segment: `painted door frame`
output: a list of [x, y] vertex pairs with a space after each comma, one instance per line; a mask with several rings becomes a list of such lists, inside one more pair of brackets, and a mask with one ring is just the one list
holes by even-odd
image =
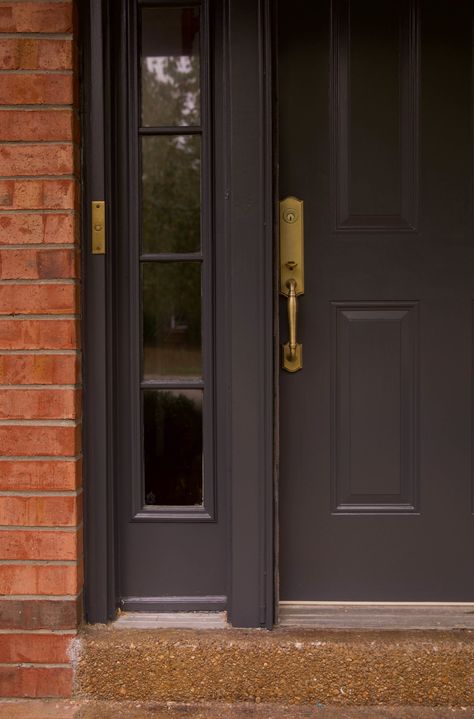
[[[222, 89], [216, 125], [217, 164], [222, 190], [215, 199], [216, 234], [222, 243], [216, 291], [224, 312], [219, 326], [225, 348], [217, 407], [219, 423], [223, 423], [225, 440], [218, 448], [219, 482], [226, 482], [229, 500], [228, 543], [228, 616], [234, 627], [273, 627], [275, 613], [275, 554], [274, 527], [275, 407], [274, 276], [275, 178], [273, 118], [273, 21], [271, 0], [214, 0], [216, 23], [218, 83]], [[114, 515], [114, 460], [113, 351], [116, 328], [113, 306], [113, 235], [108, 233], [109, 250], [105, 256], [90, 254], [90, 201], [105, 198], [108, 207], [107, 224], [112, 229], [114, 197], [111, 167], [113, 147], [109, 135], [113, 120], [113, 94], [108, 31], [114, 0], [89, 0], [82, 4], [80, 35], [82, 39], [83, 240], [84, 463], [85, 483], [85, 619], [92, 623], [113, 620], [117, 606]]]

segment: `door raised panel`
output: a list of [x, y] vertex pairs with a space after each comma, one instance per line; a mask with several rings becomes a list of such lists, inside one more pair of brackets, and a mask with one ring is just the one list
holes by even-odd
[[332, 120], [332, 195], [335, 230], [340, 231], [397, 231], [408, 232], [416, 230], [418, 210], [419, 42], [418, 4], [416, 0], [393, 0], [381, 3], [376, 0], [362, 0], [352, 3], [348, 0], [335, 0], [332, 4], [331, 110]]
[[416, 303], [384, 304], [333, 304], [334, 345], [333, 398], [334, 415], [333, 430], [333, 512], [378, 513], [417, 512], [417, 444], [418, 312]]

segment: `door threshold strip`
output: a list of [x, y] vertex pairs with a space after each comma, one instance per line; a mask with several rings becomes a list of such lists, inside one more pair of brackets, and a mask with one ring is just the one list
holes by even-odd
[[389, 602], [385, 603], [365, 602], [290, 602], [286, 601], [279, 604], [279, 626], [286, 626], [331, 629], [422, 630], [435, 629], [443, 630], [458, 629], [474, 629], [474, 603], [401, 603]]

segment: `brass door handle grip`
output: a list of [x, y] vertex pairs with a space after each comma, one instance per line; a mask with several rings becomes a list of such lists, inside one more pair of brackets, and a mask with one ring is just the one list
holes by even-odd
[[287, 310], [288, 314], [289, 334], [289, 342], [283, 345], [283, 368], [290, 372], [296, 372], [302, 368], [302, 345], [297, 343], [297, 284], [296, 279], [292, 278], [287, 281], [288, 295]]
[[296, 359], [297, 344], [296, 337], [297, 315], [297, 303], [296, 286], [297, 284], [295, 279], [291, 279], [286, 283], [289, 290], [287, 307], [289, 328], [289, 358], [292, 362]]

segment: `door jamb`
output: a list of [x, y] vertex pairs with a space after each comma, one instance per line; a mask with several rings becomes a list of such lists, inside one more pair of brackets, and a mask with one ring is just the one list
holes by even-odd
[[103, 0], [91, 0], [80, 4], [79, 12], [81, 72], [82, 206], [82, 274], [83, 281], [82, 308], [83, 386], [84, 390], [83, 429], [84, 476], [85, 572], [85, 614], [88, 622], [105, 622], [116, 615], [115, 588], [112, 462], [113, 456], [110, 443], [111, 409], [109, 400], [112, 374], [110, 363], [110, 330], [108, 312], [110, 297], [110, 283], [108, 279], [108, 255], [91, 255], [90, 208], [92, 200], [103, 199], [107, 201], [106, 228], [109, 223], [109, 199], [106, 184], [108, 157], [105, 132], [107, 103], [105, 93], [108, 86], [105, 80], [106, 4]]
[[273, 82], [272, 63], [273, 17], [271, 0], [227, 0], [225, 29], [228, 49], [228, 102], [233, 114], [228, 116], [229, 150], [227, 160], [230, 199], [227, 206], [228, 238], [230, 256], [229, 271], [232, 281], [229, 302], [232, 319], [231, 354], [231, 380], [233, 399], [230, 407], [232, 432], [231, 463], [231, 506], [230, 617], [234, 626], [274, 626], [274, 496], [273, 492], [274, 430], [273, 370], [274, 366], [274, 280], [273, 275], [274, 219], [273, 170]]

